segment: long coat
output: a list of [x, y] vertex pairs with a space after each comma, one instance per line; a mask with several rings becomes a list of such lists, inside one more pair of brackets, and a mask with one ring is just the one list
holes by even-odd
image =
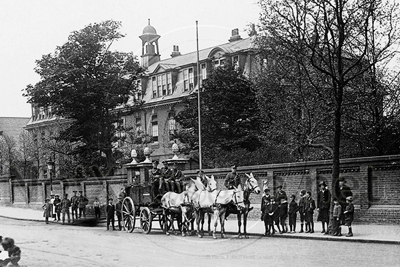
[[44, 211], [43, 216], [44, 217], [52, 217], [53, 213], [53, 206], [52, 204], [48, 202], [49, 203], [45, 203], [42, 207]]

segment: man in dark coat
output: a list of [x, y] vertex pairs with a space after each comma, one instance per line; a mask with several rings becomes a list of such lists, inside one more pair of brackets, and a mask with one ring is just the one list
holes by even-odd
[[67, 215], [68, 219], [68, 224], [70, 224], [70, 214], [69, 209], [71, 205], [71, 203], [69, 199], [68, 198], [68, 193], [67, 195], [65, 192], [64, 197], [61, 201], [61, 205], [62, 219], [62, 224], [66, 223], [65, 222], [65, 215]]
[[73, 194], [75, 195], [72, 196], [70, 201], [71, 201], [72, 218], [73, 221], [78, 218], [78, 200], [77, 191], [73, 191]]
[[224, 183], [225, 187], [230, 190], [230, 189], [234, 189], [235, 186], [236, 188], [241, 184], [241, 180], [237, 173], [237, 167], [236, 165], [232, 165], [231, 168], [231, 172], [226, 175]]
[[[282, 185], [277, 186], [277, 191], [275, 195], [276, 202], [278, 206], [278, 210], [277, 211], [279, 215], [278, 216], [278, 225], [277, 225], [279, 233], [286, 233], [287, 231], [286, 218], [287, 220], [288, 207], [287, 196], [286, 192], [282, 190]], [[279, 223], [282, 227], [282, 231], [280, 228]]]
[[[317, 198], [317, 209], [319, 213], [318, 214], [317, 221], [321, 221], [322, 225], [322, 232], [320, 233], [325, 233], [326, 230], [329, 222], [329, 212], [331, 200], [331, 194], [327, 187], [326, 183], [323, 181], [319, 182], [320, 190], [318, 193]], [[325, 227], [326, 224], [326, 229]]]
[[305, 217], [306, 223], [308, 226], [308, 231], [305, 232], [310, 233], [314, 233], [314, 227], [313, 214], [316, 207], [315, 205], [315, 201], [311, 196], [311, 192], [309, 191], [307, 191], [306, 196], [306, 202]]
[[164, 166], [161, 170], [160, 187], [161, 192], [162, 190], [162, 196], [165, 192], [163, 190], [164, 186], [167, 192], [170, 191], [174, 191], [175, 189], [175, 183], [172, 171], [169, 167], [168, 164], [168, 162], [164, 161], [162, 162]]
[[150, 171], [150, 178], [152, 189], [151, 189], [153, 200], [154, 200], [159, 196], [157, 195], [161, 194], [160, 185], [161, 171], [158, 167], [159, 162], [156, 160], [155, 159], [152, 163], [153, 166], [151, 170]]
[[[304, 225], [305, 220], [306, 202], [306, 190], [301, 190], [300, 194], [299, 207], [299, 211], [301, 226], [300, 233], [303, 233], [304, 231], [303, 227]], [[305, 231], [307, 232], [308, 230], [308, 226], [306, 223]]]
[[120, 232], [122, 229], [122, 208], [123, 202], [122, 204], [123, 198], [119, 197], [118, 196], [118, 201], [116, 205], [115, 204], [115, 208], [118, 224], [118, 228]]

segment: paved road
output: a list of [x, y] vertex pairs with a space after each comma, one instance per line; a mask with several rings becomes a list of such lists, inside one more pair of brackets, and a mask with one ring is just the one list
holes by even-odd
[[21, 221], [1, 218], [0, 223], [0, 235], [13, 237], [22, 250], [21, 266], [37, 267], [52, 266], [159, 266], [233, 266], [259, 266], [263, 265], [276, 266], [400, 266], [400, 257], [398, 253], [398, 245], [380, 244], [372, 244], [293, 239], [271, 238], [252, 236], [248, 239], [241, 239], [231, 238], [215, 240], [208, 236], [200, 239], [195, 236], [184, 237], [178, 236], [166, 236], [158, 229], [148, 235], [142, 234], [139, 229], [131, 233], [116, 231], [106, 231], [104, 225], [89, 227], [54, 224], [46, 225], [40, 222]]

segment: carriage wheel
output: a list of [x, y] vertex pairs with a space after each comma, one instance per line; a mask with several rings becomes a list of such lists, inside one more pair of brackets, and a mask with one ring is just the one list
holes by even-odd
[[126, 231], [130, 233], [134, 230], [135, 226], [135, 215], [136, 209], [135, 211], [135, 206], [132, 199], [129, 197], [125, 197], [122, 203], [121, 212], [122, 214], [123, 226], [125, 230]]
[[151, 230], [152, 224], [152, 215], [149, 208], [147, 207], [145, 207], [141, 209], [140, 216], [140, 220], [141, 228], [142, 228], [144, 233], [147, 234], [149, 234]]

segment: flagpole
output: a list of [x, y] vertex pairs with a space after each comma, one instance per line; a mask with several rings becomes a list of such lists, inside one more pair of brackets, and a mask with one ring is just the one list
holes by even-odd
[[198, 21], [196, 21], [196, 34], [197, 54], [197, 75], [198, 95], [198, 123], [199, 143], [199, 170], [202, 170], [202, 151], [201, 132], [201, 115], [200, 102], [201, 104], [200, 97], [200, 74], [199, 55], [199, 51], [198, 32]]

